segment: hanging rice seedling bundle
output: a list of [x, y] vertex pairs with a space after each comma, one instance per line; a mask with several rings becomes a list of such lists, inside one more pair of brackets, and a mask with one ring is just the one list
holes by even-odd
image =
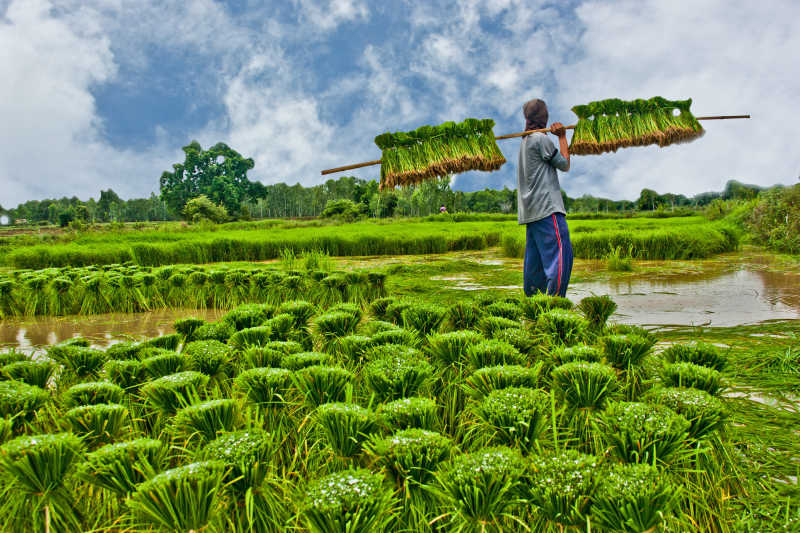
[[325, 403], [315, 409], [315, 420], [329, 446], [338, 457], [351, 458], [361, 453], [362, 445], [366, 440], [377, 428], [377, 418], [372, 411], [355, 404], [345, 403]]
[[529, 462], [526, 489], [527, 495], [531, 504], [531, 510], [535, 519], [534, 530], [554, 530], [563, 531], [569, 528], [578, 528], [586, 524], [586, 519], [598, 482], [598, 468], [600, 461], [598, 457], [581, 453], [575, 450], [565, 450], [544, 455], [534, 455]]
[[439, 426], [438, 415], [438, 407], [435, 401], [429, 398], [413, 397], [404, 398], [383, 404], [379, 407], [378, 414], [381, 424], [388, 430], [396, 430], [416, 428], [434, 431]]
[[152, 477], [160, 471], [166, 451], [162, 442], [156, 439], [140, 438], [132, 441], [115, 443], [106, 445], [86, 455], [84, 462], [79, 465], [77, 471], [78, 477], [91, 484], [108, 490], [121, 497], [127, 496], [134, 491], [137, 485]]
[[368, 455], [374, 463], [384, 468], [396, 481], [399, 486], [406, 491], [430, 484], [434, 479], [434, 472], [438, 469], [439, 464], [449, 459], [453, 450], [453, 443], [450, 438], [439, 433], [422, 429], [404, 429], [386, 437], [372, 436], [364, 446]]

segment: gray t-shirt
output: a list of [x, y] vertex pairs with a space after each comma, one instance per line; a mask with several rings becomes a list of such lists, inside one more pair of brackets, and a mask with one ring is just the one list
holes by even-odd
[[518, 166], [518, 224], [525, 224], [542, 219], [554, 213], [566, 214], [556, 169], [566, 171], [568, 167], [568, 161], [560, 153], [552, 141], [543, 133], [534, 133], [522, 138], [520, 148]]

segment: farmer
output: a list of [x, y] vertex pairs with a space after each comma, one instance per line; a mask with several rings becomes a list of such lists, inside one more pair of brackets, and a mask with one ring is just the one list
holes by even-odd
[[[559, 137], [559, 150], [544, 133], [534, 133], [523, 137], [520, 146], [518, 166], [518, 223], [526, 225], [526, 244], [524, 260], [524, 292], [528, 297], [538, 293], [565, 297], [573, 262], [573, 253], [565, 216], [565, 210], [556, 169], [567, 172], [570, 166], [570, 159], [564, 125], [556, 121], [550, 127], [550, 133]], [[548, 111], [545, 102], [534, 98], [523, 105], [523, 112], [526, 120], [525, 131], [545, 128], [548, 120]]]

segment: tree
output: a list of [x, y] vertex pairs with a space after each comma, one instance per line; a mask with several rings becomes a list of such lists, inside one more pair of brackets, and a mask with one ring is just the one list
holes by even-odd
[[111, 214], [113, 206], [122, 202], [121, 198], [110, 188], [106, 191], [101, 191], [99, 200], [97, 204], [98, 214], [101, 221], [109, 222], [112, 218]]
[[246, 158], [222, 142], [205, 151], [197, 141], [193, 141], [183, 148], [185, 159], [184, 163], [173, 165], [173, 172], [164, 172], [160, 179], [161, 196], [171, 211], [181, 213], [188, 201], [204, 194], [212, 203], [224, 206], [229, 213], [238, 214], [242, 202], [248, 200], [254, 201], [265, 190], [254, 185], [247, 177], [247, 171], [254, 167], [253, 158]]
[[641, 192], [639, 198], [637, 201], [637, 208], [640, 210], [655, 210], [661, 203], [661, 199], [657, 192], [653, 190], [644, 188]]
[[205, 195], [201, 195], [188, 201], [185, 206], [182, 213], [186, 219], [192, 222], [198, 222], [204, 220], [209, 220], [216, 223], [220, 223], [225, 222], [228, 218], [228, 214], [224, 206], [216, 205]]

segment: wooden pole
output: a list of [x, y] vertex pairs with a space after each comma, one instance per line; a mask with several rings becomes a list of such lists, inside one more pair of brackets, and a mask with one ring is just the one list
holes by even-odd
[[[381, 164], [381, 159], [349, 165], [323, 170], [320, 173], [324, 175], [360, 168], [377, 165]], [[544, 128], [540, 129], [532, 130], [503, 135], [495, 137], [495, 140], [501, 140], [520, 137], [534, 133], [546, 133], [550, 131], [550, 128]], [[737, 119], [747, 119], [751, 118], [749, 114], [744, 115], [731, 115], [695, 117], [699, 120], [714, 120]], [[565, 129], [574, 129], [576, 125], [565, 126]]]

